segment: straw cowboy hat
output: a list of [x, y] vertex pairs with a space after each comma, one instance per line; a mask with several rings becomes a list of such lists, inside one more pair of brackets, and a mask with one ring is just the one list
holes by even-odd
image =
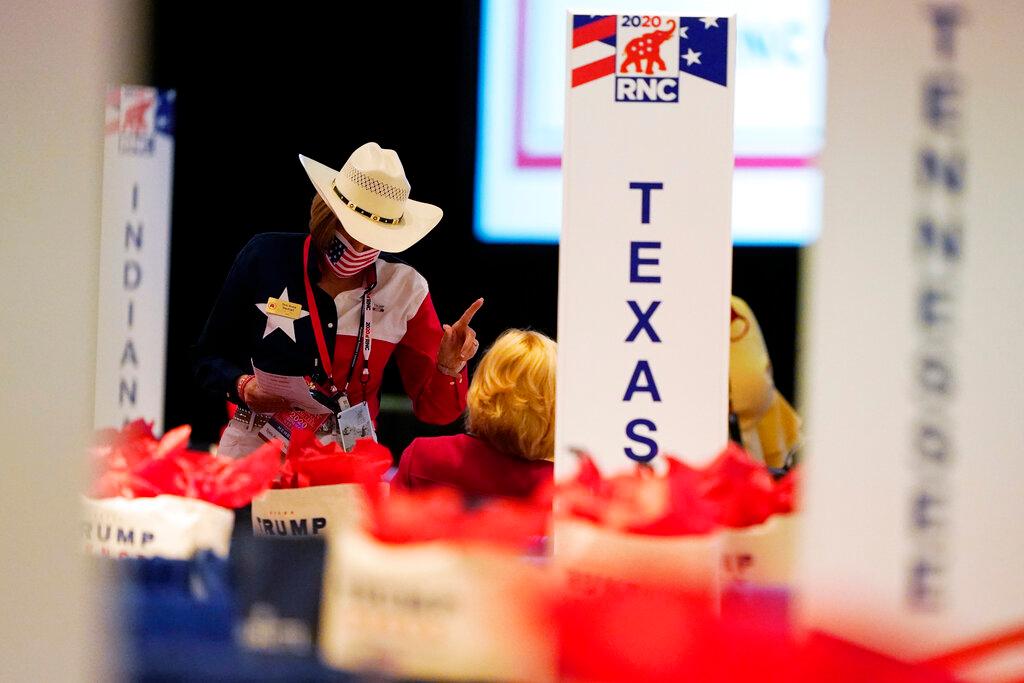
[[444, 214], [439, 207], [409, 199], [410, 185], [406, 177], [402, 163], [394, 150], [383, 149], [376, 143], [370, 142], [363, 145], [353, 152], [340, 171], [336, 171], [325, 165], [302, 155], [299, 159], [318, 193], [339, 219], [348, 233], [355, 239], [371, 248], [391, 253], [401, 252], [416, 243], [438, 224]]

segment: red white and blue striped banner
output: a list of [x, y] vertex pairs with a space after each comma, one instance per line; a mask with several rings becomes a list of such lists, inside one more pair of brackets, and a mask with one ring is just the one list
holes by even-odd
[[574, 15], [571, 45], [571, 59], [573, 65], [571, 71], [572, 87], [576, 87], [602, 77], [609, 76], [615, 72], [616, 54], [616, 16]]

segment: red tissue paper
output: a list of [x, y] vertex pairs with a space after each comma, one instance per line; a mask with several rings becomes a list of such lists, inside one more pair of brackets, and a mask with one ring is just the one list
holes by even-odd
[[109, 429], [100, 431], [91, 452], [96, 476], [89, 495], [96, 498], [123, 497], [129, 498], [150, 497], [165, 494], [197, 499], [228, 508], [236, 508], [249, 504], [254, 496], [269, 488], [280, 468], [280, 445], [275, 443], [266, 444], [244, 458], [235, 459], [187, 449], [191, 427], [186, 424], [169, 431], [159, 440], [152, 434], [152, 424], [137, 419], [120, 430]]
[[[637, 681], [660, 682], [693, 680], [698, 681], [728, 680], [715, 671], [721, 623], [707, 606], [702, 595], [691, 596], [679, 590], [643, 590], [620, 591], [596, 596], [583, 595], [561, 600], [556, 607], [560, 678], [564, 680], [580, 680], [600, 682]], [[756, 650], [744, 654], [749, 657], [761, 649], [758, 640], [752, 640]]]
[[800, 485], [801, 470], [798, 468], [793, 468], [780, 479], [776, 483], [775, 489], [776, 499], [776, 513], [781, 514], [788, 514], [796, 511], [797, 507], [797, 495]]
[[700, 595], [646, 585], [642, 590], [563, 597], [556, 606], [561, 676], [562, 680], [671, 682], [689, 680], [706, 682], [753, 683], [953, 683], [964, 680], [965, 670], [1024, 642], [1024, 628], [1011, 628], [926, 661], [905, 661], [822, 631], [796, 632], [778, 610], [760, 608], [758, 602], [771, 596], [751, 594], [749, 609], [742, 617], [725, 612], [716, 613]]
[[752, 526], [763, 522], [772, 515], [783, 511], [784, 505], [789, 505], [788, 511], [792, 511], [792, 480], [787, 483], [783, 496], [786, 503], [780, 507], [778, 486], [766, 466], [755, 460], [739, 445], [732, 442], [701, 473], [700, 495], [716, 507], [716, 522], [722, 526], [737, 528]]
[[669, 469], [664, 477], [657, 476], [650, 468], [640, 467], [635, 472], [604, 478], [588, 455], [579, 452], [580, 468], [576, 478], [559, 486], [556, 495], [556, 509], [562, 514], [587, 520], [609, 528], [632, 533], [652, 535], [687, 535], [709, 533], [714, 527], [714, 510], [698, 496], [699, 479], [695, 470], [672, 458], [667, 458]]
[[788, 679], [794, 683], [815, 683], [819, 681], [827, 681], [837, 683], [860, 683], [864, 681], [875, 683], [953, 683], [962, 680], [946, 667], [927, 662], [906, 662], [823, 632], [812, 632], [795, 648], [791, 669], [793, 675]]
[[957, 680], [948, 670], [933, 664], [901, 661], [835, 637], [816, 632], [798, 638], [783, 621], [730, 619], [716, 614], [699, 595], [649, 587], [645, 590], [562, 599], [556, 609], [559, 638], [560, 672], [563, 680], [672, 682], [685, 680], [738, 683], [815, 683], [822, 681], [845, 683], [868, 681], [875, 683], [945, 683]]
[[444, 540], [461, 543], [483, 543], [521, 550], [535, 545], [538, 538], [547, 534], [550, 517], [550, 491], [542, 487], [532, 498], [524, 501], [501, 498], [491, 499], [476, 507], [468, 508], [461, 493], [454, 489], [442, 487], [411, 491], [393, 489], [385, 496], [378, 487], [367, 486], [366, 490], [371, 512], [367, 518], [367, 531], [378, 540], [385, 543], [411, 543]]
[[767, 468], [736, 444], [731, 444], [705, 468], [693, 468], [670, 456], [666, 456], [667, 472], [661, 477], [650, 468], [641, 466], [631, 473], [604, 478], [588, 455], [579, 452], [580, 466], [576, 478], [560, 485], [557, 490], [556, 507], [560, 514], [583, 519], [620, 531], [644, 535], [672, 536], [706, 534], [721, 526], [740, 528], [762, 523], [773, 514], [788, 513], [795, 509], [795, 494], [798, 481], [795, 469], [777, 483]]
[[371, 439], [358, 439], [352, 452], [346, 452], [336, 443], [322, 444], [311, 430], [304, 429], [293, 432], [278, 482], [274, 483], [274, 488], [282, 489], [341, 484], [366, 484], [380, 482], [382, 475], [393, 465], [390, 450]]

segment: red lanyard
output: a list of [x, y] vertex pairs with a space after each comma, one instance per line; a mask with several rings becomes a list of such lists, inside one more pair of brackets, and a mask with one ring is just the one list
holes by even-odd
[[[372, 345], [372, 302], [369, 294], [377, 285], [376, 266], [372, 265], [368, 270], [360, 308], [360, 320], [356, 343], [343, 389], [346, 394], [357, 364], [360, 348], [363, 348], [364, 366], [360, 382], [364, 385], [369, 381], [369, 358]], [[333, 369], [338, 363], [339, 344], [335, 343], [335, 359], [333, 365], [329, 356], [308, 271], [308, 263], [311, 241], [311, 235], [305, 239], [303, 258], [303, 275], [310, 317], [321, 362], [329, 380], [334, 383]], [[337, 392], [337, 386], [331, 386], [332, 393]]]

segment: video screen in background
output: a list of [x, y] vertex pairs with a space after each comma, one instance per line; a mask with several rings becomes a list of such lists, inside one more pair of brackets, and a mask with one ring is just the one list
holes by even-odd
[[[824, 135], [826, 0], [736, 0], [718, 3], [646, 0], [619, 0], [587, 3], [588, 12], [621, 13], [632, 8], [645, 14], [702, 15], [712, 6], [718, 15], [737, 14], [735, 137], [736, 162], [733, 199], [733, 239], [737, 245], [803, 245], [813, 241], [820, 231], [822, 179], [817, 163]], [[579, 4], [563, 0], [482, 0], [481, 45], [476, 182], [475, 234], [482, 242], [557, 243], [561, 224], [561, 156], [565, 77], [566, 12]], [[608, 131], [608, 135], [627, 135], [629, 131]]]

